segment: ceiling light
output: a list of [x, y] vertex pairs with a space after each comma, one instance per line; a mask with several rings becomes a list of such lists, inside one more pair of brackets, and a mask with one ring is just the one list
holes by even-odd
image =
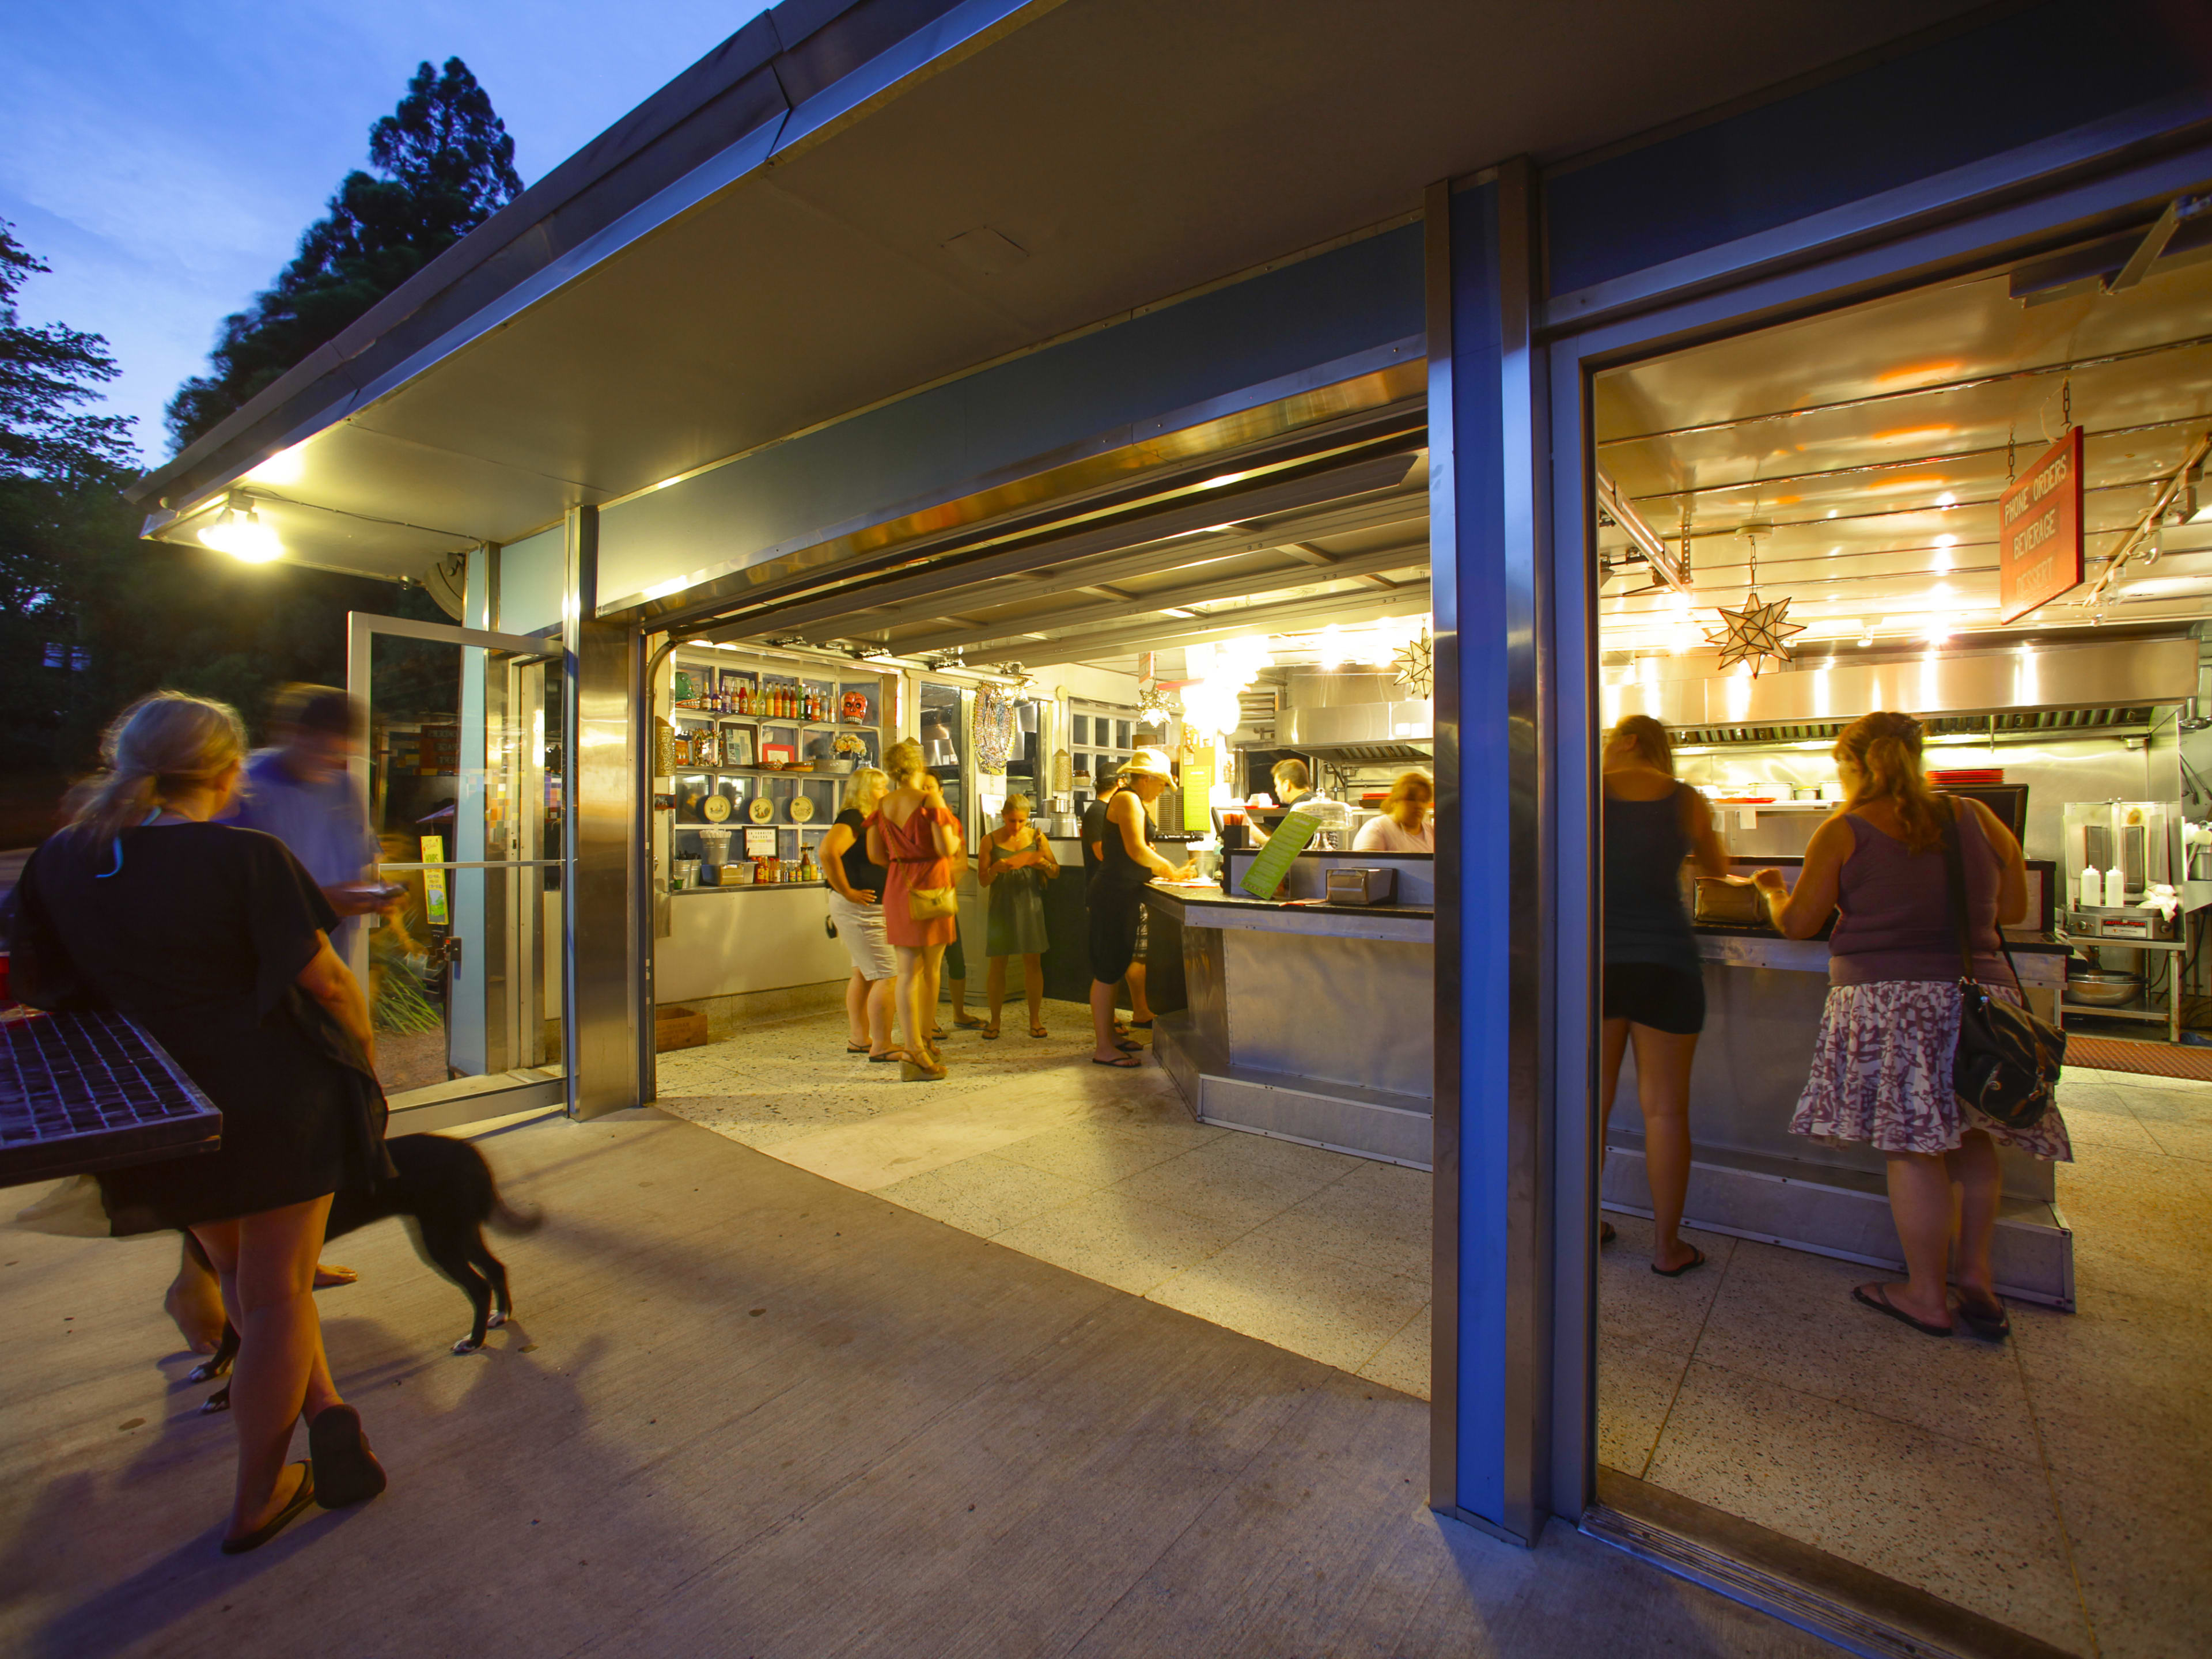
[[280, 557], [285, 550], [275, 532], [262, 523], [251, 500], [245, 501], [242, 512], [239, 504], [240, 497], [228, 501], [216, 520], [198, 531], [198, 539], [205, 545], [227, 553], [244, 562], [270, 562]]
[[1948, 507], [1955, 504], [1956, 497], [1954, 492], [1947, 490], [1936, 496], [1936, 505], [1942, 507]]

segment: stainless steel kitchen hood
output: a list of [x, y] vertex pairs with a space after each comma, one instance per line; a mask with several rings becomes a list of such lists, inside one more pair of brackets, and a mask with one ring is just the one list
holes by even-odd
[[2197, 694], [2198, 645], [2194, 638], [2176, 637], [2055, 647], [1936, 653], [1885, 662], [1799, 667], [1759, 676], [1639, 680], [1605, 689], [1607, 722], [1630, 713], [1646, 712], [1667, 725], [1679, 743], [1749, 745], [1832, 738], [1861, 714], [1886, 708], [1917, 714], [1933, 734], [1952, 732], [2078, 734], [2139, 728]]
[[1288, 677], [1287, 704], [1276, 717], [1276, 746], [1328, 757], [1340, 762], [1375, 764], [1425, 762], [1431, 758], [1432, 707], [1426, 700], [1392, 699], [1404, 690], [1392, 673], [1293, 670]]

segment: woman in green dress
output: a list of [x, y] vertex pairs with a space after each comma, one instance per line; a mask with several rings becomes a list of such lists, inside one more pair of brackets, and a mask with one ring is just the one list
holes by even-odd
[[1030, 824], [1030, 802], [1023, 793], [1009, 795], [1001, 810], [1001, 825], [983, 840], [977, 879], [988, 890], [987, 981], [989, 1021], [981, 1034], [986, 1040], [1000, 1037], [1007, 957], [1023, 957], [1030, 1036], [1036, 1039], [1048, 1036], [1043, 1023], [1041, 955], [1048, 946], [1042, 896], [1043, 883], [1059, 874], [1059, 866], [1044, 836]]

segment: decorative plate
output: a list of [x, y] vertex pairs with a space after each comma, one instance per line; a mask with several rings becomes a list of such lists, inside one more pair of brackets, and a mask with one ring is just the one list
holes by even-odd
[[765, 796], [756, 796], [751, 801], [748, 809], [748, 816], [755, 823], [765, 823], [770, 822], [775, 815], [775, 805], [772, 799]]
[[809, 797], [802, 794], [795, 797], [791, 800], [788, 809], [789, 817], [793, 822], [801, 823], [808, 823], [814, 817], [816, 811], [815, 802]]
[[701, 804], [701, 810], [703, 817], [709, 822], [719, 823], [731, 817], [732, 805], [730, 798], [719, 793], [707, 794]]

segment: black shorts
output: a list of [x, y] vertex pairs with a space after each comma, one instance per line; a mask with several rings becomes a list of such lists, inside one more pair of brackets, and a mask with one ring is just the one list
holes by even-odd
[[1140, 890], [1102, 879], [1092, 883], [1089, 894], [1088, 943], [1092, 977], [1096, 981], [1111, 984], [1122, 981], [1136, 957], [1145, 930], [1145, 909]]
[[1701, 975], [1666, 964], [1643, 963], [1605, 963], [1602, 983], [1602, 1015], [1605, 1019], [1620, 1018], [1668, 1034], [1697, 1035], [1702, 1031], [1705, 1012], [1705, 993]]

